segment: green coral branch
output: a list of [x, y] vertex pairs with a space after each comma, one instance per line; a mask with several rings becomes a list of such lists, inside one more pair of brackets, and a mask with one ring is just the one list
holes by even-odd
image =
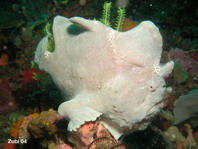
[[49, 52], [53, 52], [55, 48], [55, 44], [53, 35], [52, 31], [52, 27], [50, 23], [48, 23], [45, 25], [44, 32], [46, 36], [47, 34], [48, 38], [47, 49]]
[[120, 31], [121, 31], [123, 23], [123, 21], [125, 17], [125, 9], [121, 8], [118, 8], [117, 14], [118, 13], [116, 24], [115, 26], [115, 30]]
[[48, 35], [48, 40], [47, 49], [49, 52], [53, 52], [55, 49], [55, 45], [54, 38], [52, 34]]
[[108, 26], [110, 26], [110, 11], [112, 3], [113, 2], [105, 2], [103, 8], [103, 12], [102, 19], [100, 21], [104, 24]]
[[[112, 26], [110, 24], [110, 12], [112, 11], [110, 11], [112, 3], [110, 2], [105, 2], [103, 7], [103, 11], [102, 18], [100, 20], [102, 23], [108, 26]], [[114, 29], [118, 31], [121, 31], [122, 29], [123, 21], [125, 17], [125, 9], [121, 8], [118, 8], [117, 12], [118, 14], [116, 24]]]
[[33, 74], [33, 79], [38, 81], [41, 80], [42, 77], [39, 73], [35, 72]]
[[36, 62], [32, 61], [31, 62], [31, 68], [38, 68], [38, 64]]
[[47, 23], [44, 28], [44, 34], [47, 35], [52, 34], [51, 25], [50, 23]]
[[49, 76], [51, 75], [44, 74], [40, 74], [36, 72], [34, 72], [33, 75], [33, 79], [37, 81], [40, 81], [43, 85], [47, 85], [50, 86], [48, 85], [53, 84], [53, 81], [51, 77]]

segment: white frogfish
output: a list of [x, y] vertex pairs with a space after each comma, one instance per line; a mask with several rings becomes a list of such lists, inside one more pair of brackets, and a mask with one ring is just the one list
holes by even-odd
[[44, 37], [40, 42], [35, 53], [35, 62], [38, 63], [40, 69], [44, 70], [51, 75], [54, 81], [61, 91], [68, 96], [70, 100], [63, 102], [58, 109], [59, 114], [66, 118], [69, 122], [68, 127], [68, 131], [75, 131], [86, 122], [98, 120], [111, 132], [113, 136], [117, 139], [122, 135], [133, 131], [145, 129], [150, 122], [152, 117], [156, 115], [163, 106], [162, 100], [165, 90], [165, 82], [164, 78], [170, 74], [175, 64], [171, 61], [161, 65], [160, 61], [162, 50], [162, 38], [158, 28], [150, 21], [144, 21], [134, 28], [125, 32], [119, 32], [103, 24], [99, 21], [88, 20], [80, 17], [74, 17], [69, 19], [61, 16], [56, 16], [54, 20], [52, 29], [55, 43], [55, 48], [54, 52], [48, 52], [47, 48], [48, 44], [48, 36]]

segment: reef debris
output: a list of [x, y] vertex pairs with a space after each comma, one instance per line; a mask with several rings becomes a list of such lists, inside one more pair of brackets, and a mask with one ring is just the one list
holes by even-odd
[[[165, 140], [167, 140], [167, 143], [170, 141], [173, 143], [172, 148], [177, 148], [177, 149], [189, 149], [190, 148], [196, 147], [196, 143], [193, 137], [193, 135], [192, 135], [192, 129], [191, 129], [191, 126], [189, 124], [185, 124], [185, 130], [187, 134], [187, 137], [184, 136], [176, 126], [172, 126], [168, 128], [168, 130], [164, 132], [163, 132], [163, 136]], [[166, 137], [168, 138], [166, 139]], [[167, 139], [169, 139], [169, 141]]]

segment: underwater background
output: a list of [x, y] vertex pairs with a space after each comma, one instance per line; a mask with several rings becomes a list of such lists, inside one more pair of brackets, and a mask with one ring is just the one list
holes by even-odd
[[120, 31], [126, 31], [131, 29], [138, 25], [141, 21], [150, 20], [158, 27], [163, 38], [163, 50], [161, 62], [166, 62], [172, 59], [175, 63], [174, 70], [166, 80], [167, 92], [164, 98], [164, 102], [165, 106], [159, 114], [155, 117], [153, 121], [146, 130], [132, 133], [122, 137], [117, 144], [112, 143], [111, 136], [107, 137], [96, 138], [86, 147], [90, 149], [119, 149], [123, 148], [132, 149], [198, 149], [198, 8], [195, 0], [148, 0], [144, 1], [134, 0], [114, 0], [110, 1], [100, 0], [0, 0], [0, 101], [0, 149], [45, 149], [62, 148], [67, 149], [72, 148], [76, 148], [67, 137], [67, 121], [56, 122], [57, 108], [63, 101], [63, 96], [54, 83], [49, 75], [39, 69], [34, 62], [34, 53], [39, 42], [45, 35], [45, 27], [47, 23], [52, 23], [53, 19], [57, 14], [69, 18], [74, 16], [78, 16], [93, 20], [101, 20], [104, 9], [103, 7], [105, 2], [111, 2], [111, 9], [110, 24], [116, 24], [118, 13], [118, 7], [125, 11]]

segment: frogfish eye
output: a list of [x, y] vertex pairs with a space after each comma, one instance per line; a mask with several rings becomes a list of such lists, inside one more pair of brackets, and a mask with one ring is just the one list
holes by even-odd
[[79, 35], [89, 30], [87, 30], [87, 29], [79, 25], [79, 24], [74, 23], [70, 25], [67, 29], [67, 33], [71, 35], [75, 35], [73, 36]]

